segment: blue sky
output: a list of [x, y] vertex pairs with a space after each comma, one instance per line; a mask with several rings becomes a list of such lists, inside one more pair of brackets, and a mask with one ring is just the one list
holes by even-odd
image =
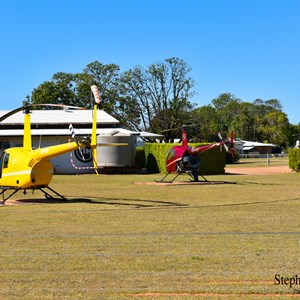
[[298, 99], [300, 95], [300, 1], [292, 0], [97, 0], [0, 0], [0, 109], [12, 109], [20, 106], [26, 95], [30, 95], [33, 89], [43, 82], [51, 79], [52, 75], [57, 72], [81, 72], [86, 65], [96, 60], [105, 64], [114, 63], [120, 66], [122, 72], [138, 65], [145, 67], [155, 62], [160, 62], [171, 57], [178, 57], [186, 61], [192, 68], [191, 76], [196, 82], [195, 90], [196, 94], [191, 101], [199, 106], [208, 104], [221, 93], [231, 93], [242, 100], [252, 102], [257, 98], [267, 100], [274, 98], [279, 99], [292, 124], [298, 124], [300, 120], [300, 105]]

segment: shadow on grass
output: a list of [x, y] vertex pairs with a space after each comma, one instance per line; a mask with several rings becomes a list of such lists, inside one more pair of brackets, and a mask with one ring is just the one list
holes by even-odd
[[95, 197], [87, 198], [89, 197], [71, 198], [71, 197], [66, 200], [53, 198], [53, 199], [38, 198], [36, 199], [26, 199], [12, 200], [9, 202], [16, 204], [60, 204], [58, 203], [65, 204], [83, 203], [103, 205], [124, 206], [131, 206], [135, 208], [144, 208], [167, 207], [184, 207], [189, 205], [180, 203], [166, 201], [154, 200], [137, 199], [123, 198], [111, 198]]
[[[51, 200], [42, 198], [32, 199], [27, 199], [11, 200], [9, 205], [44, 204], [67, 204], [82, 203], [86, 203], [94, 205], [106, 205], [119, 206], [116, 210], [125, 209], [144, 209], [197, 209], [229, 207], [233, 207], [255, 205], [264, 205], [274, 203], [296, 202], [300, 201], [300, 198], [283, 199], [273, 200], [247, 202], [233, 203], [216, 204], [208, 205], [192, 205], [173, 202], [162, 201], [154, 200], [130, 199], [118, 198], [112, 198], [95, 197], [91, 198], [75, 198], [67, 200], [53, 199]], [[96, 209], [106, 211], [111, 209], [105, 208], [100, 209], [100, 207]]]
[[[117, 198], [97, 198], [92, 199], [99, 199], [100, 201], [96, 200], [86, 199], [71, 199], [66, 202], [73, 203], [82, 203], [101, 204], [121, 206], [131, 206], [134, 208], [146, 208], [165, 209], [170, 208], [174, 209], [179, 208], [185, 209], [200, 208], [232, 207], [239, 206], [258, 205], [274, 203], [281, 203], [293, 201], [300, 201], [300, 198], [285, 199], [273, 200], [268, 200], [264, 201], [262, 200], [250, 202], [230, 203], [219, 204], [207, 205], [196, 205], [184, 204], [172, 202], [161, 201], [151, 200], [131, 199]], [[148, 204], [141, 204], [145, 202]], [[127, 202], [121, 202], [125, 200]], [[135, 203], [140, 201], [141, 203]]]
[[293, 198], [289, 199], [285, 199], [273, 200], [259, 201], [247, 202], [233, 203], [217, 204], [213, 205], [195, 206], [191, 206], [187, 208], [203, 208], [228, 207], [242, 206], [255, 205], [259, 205], [263, 204], [263, 205], [267, 204], [276, 203], [282, 203], [294, 201], [300, 201], [300, 198]]
[[137, 208], [142, 207], [140, 208], [151, 207], [184, 207], [189, 205], [185, 204], [167, 201], [155, 200], [136, 199], [126, 198], [108, 198], [98, 197], [94, 197], [90, 199], [84, 198], [76, 198], [68, 200], [67, 202], [72, 203], [84, 203], [99, 204], [114, 205], [129, 206], [133, 206]]
[[245, 181], [241, 181], [243, 182], [238, 182], [237, 185], [255, 185], [270, 186], [279, 186], [284, 185], [286, 184], [276, 183], [267, 183], [257, 182]]

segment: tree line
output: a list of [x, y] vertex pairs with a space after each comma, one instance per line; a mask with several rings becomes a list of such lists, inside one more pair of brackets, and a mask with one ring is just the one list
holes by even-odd
[[163, 134], [166, 141], [171, 141], [175, 138], [180, 137], [180, 129], [183, 124], [188, 125], [189, 136], [194, 142], [209, 141], [214, 141], [218, 131], [225, 135], [234, 129], [236, 137], [247, 140], [259, 141], [272, 143], [284, 147], [293, 146], [295, 142], [295, 136], [299, 130], [298, 126], [290, 124], [287, 116], [282, 110], [282, 106], [279, 99], [262, 100], [258, 99], [252, 102], [245, 102], [229, 93], [222, 93], [208, 105], [198, 107], [190, 101], [195, 94], [194, 90], [195, 82], [190, 75], [191, 68], [183, 59], [173, 57], [161, 62], [154, 63], [145, 68], [139, 65], [125, 72], [120, 72], [120, 67], [115, 64], [103, 64], [99, 61], [95, 61], [89, 64], [79, 73], [71, 73], [59, 72], [54, 74], [51, 79], [42, 83], [32, 91], [31, 95], [26, 98], [31, 104], [44, 103], [50, 103], [77, 106], [92, 108], [92, 100], [90, 86], [94, 84], [98, 86], [101, 97], [101, 108], [119, 120], [122, 126], [128, 129], [140, 131], [146, 131]]

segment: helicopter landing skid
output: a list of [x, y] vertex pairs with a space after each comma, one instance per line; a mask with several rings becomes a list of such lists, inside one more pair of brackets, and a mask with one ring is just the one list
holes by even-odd
[[181, 173], [176, 174], [176, 175], [172, 180], [168, 181], [165, 180], [165, 179], [170, 173], [169, 172], [160, 180], [153, 180], [156, 182], [161, 183], [165, 182], [170, 183], [174, 181], [180, 174]]
[[66, 201], [67, 201], [67, 198], [66, 198], [60, 194], [59, 193], [48, 186], [44, 187], [40, 187], [39, 190], [44, 193], [46, 199], [56, 199], [57, 201], [57, 198], [53, 197], [51, 194], [44, 190], [44, 188], [47, 188], [48, 189], [53, 193], [59, 197], [60, 197], [61, 200]]
[[[174, 182], [177, 177], [181, 174], [183, 174], [181, 173], [177, 173], [175, 177], [171, 180], [169, 181], [165, 180], [169, 174], [172, 174], [168, 172], [161, 180], [155, 180], [155, 182], [160, 183], [170, 183]], [[199, 182], [199, 181], [198, 177], [195, 178], [192, 172], [187, 172], [189, 171], [183, 173], [185, 173], [187, 173], [193, 180], [191, 181], [195, 182]], [[203, 179], [203, 181], [208, 182], [208, 181], [203, 175], [199, 174]]]
[[0, 202], [1, 204], [5, 204], [6, 200], [7, 200], [20, 190], [20, 188], [13, 188], [13, 192], [8, 195], [10, 196], [6, 196], [6, 198], [4, 193], [8, 190], [12, 188], [6, 187], [8, 188], [3, 188], [0, 194], [1, 196], [2, 194], [2, 202]]
[[199, 174], [203, 179], [203, 181], [208, 182], [208, 181], [203, 175], [198, 173], [194, 173], [193, 171], [186, 171], [186, 172], [193, 180], [191, 181], [195, 182], [199, 182]]
[[[5, 204], [6, 201], [11, 197], [18, 192], [18, 191], [23, 190], [23, 193], [26, 194], [26, 191], [31, 189], [34, 193], [34, 190], [38, 189], [43, 193], [44, 193], [46, 199], [54, 200], [58, 200], [67, 201], [67, 198], [66, 198], [48, 186], [44, 186], [33, 188], [24, 189], [20, 188], [7, 186], [8, 187], [2, 187], [2, 191], [0, 193], [0, 197], [2, 194], [2, 200], [0, 203], [1, 204]], [[54, 194], [60, 198], [56, 198], [49, 193], [49, 192], [45, 190], [46, 188], [52, 192]], [[4, 193], [9, 190], [14, 190], [7, 196], [6, 197]]]

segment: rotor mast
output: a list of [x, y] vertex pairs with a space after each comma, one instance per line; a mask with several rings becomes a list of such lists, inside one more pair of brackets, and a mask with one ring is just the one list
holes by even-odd
[[182, 125], [182, 146], [184, 150], [188, 150], [188, 142], [187, 138], [186, 125]]
[[32, 146], [31, 129], [30, 114], [31, 112], [29, 108], [30, 107], [25, 107], [24, 110], [24, 129], [23, 144], [23, 148], [28, 151], [32, 150]]

